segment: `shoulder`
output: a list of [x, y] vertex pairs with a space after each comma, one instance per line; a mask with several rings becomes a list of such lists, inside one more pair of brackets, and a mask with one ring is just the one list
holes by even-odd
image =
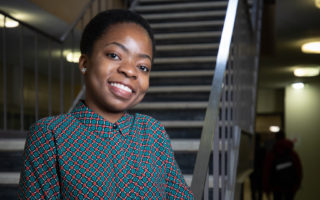
[[135, 116], [135, 120], [136, 124], [137, 124], [144, 127], [148, 127], [154, 129], [164, 129], [164, 126], [159, 121], [152, 117], [144, 114], [136, 113]]
[[41, 119], [37, 121], [33, 124], [31, 125], [30, 129], [31, 133], [33, 131], [39, 131], [44, 132], [51, 131], [55, 129], [62, 124], [67, 122], [71, 120], [69, 120], [72, 116], [71, 114], [67, 113], [68, 114], [63, 114], [59, 115], [46, 117]]
[[136, 113], [135, 116], [135, 123], [138, 129], [143, 130], [146, 134], [150, 134], [154, 136], [156, 136], [156, 138], [163, 138], [166, 140], [168, 140], [168, 136], [165, 130], [164, 126], [161, 122], [154, 118], [150, 116], [144, 114]]

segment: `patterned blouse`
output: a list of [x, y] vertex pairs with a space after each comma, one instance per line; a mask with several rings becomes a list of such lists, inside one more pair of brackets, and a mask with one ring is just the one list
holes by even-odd
[[24, 154], [24, 164], [21, 175], [18, 195], [20, 199], [194, 199], [193, 195], [189, 189], [174, 158], [169, 139], [162, 125], [154, 119], [148, 116], [140, 114], [131, 115], [127, 113], [114, 124], [107, 121], [80, 102], [71, 113], [45, 118], [35, 123], [31, 128], [27, 137]]

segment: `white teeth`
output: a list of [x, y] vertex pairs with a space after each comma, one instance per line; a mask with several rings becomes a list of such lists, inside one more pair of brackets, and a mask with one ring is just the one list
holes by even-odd
[[116, 83], [109, 83], [113, 86], [119, 88], [128, 92], [132, 93], [132, 90], [128, 87], [122, 84]]

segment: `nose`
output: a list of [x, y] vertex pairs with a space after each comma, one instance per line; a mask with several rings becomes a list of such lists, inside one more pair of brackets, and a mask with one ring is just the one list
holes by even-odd
[[121, 64], [118, 68], [118, 72], [124, 75], [129, 78], [137, 79], [137, 69], [133, 63], [129, 62], [125, 62]]

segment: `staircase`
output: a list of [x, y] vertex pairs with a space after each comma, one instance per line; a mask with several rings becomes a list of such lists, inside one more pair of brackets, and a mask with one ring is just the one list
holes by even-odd
[[[152, 69], [150, 81], [150, 88], [142, 103], [135, 107], [134, 112], [146, 113], [154, 117], [162, 122], [166, 128], [167, 133], [169, 134], [176, 159], [188, 184], [191, 184], [192, 175], [199, 145], [202, 127], [209, 96], [216, 58], [218, 48], [227, 5], [228, 1], [224, 0], [213, 1], [185, 0], [140, 0], [134, 10], [147, 19], [154, 31], [156, 42], [156, 57]], [[211, 167], [209, 172], [212, 174]]]
[[[225, 18], [228, 0], [137, 0], [132, 9], [148, 20], [155, 34], [156, 46], [156, 54], [150, 77], [150, 88], [142, 103], [133, 108], [130, 112], [144, 113], [154, 117], [163, 123], [170, 138], [175, 157], [188, 184], [190, 186], [194, 169], [207, 107], [215, 68], [218, 50]], [[239, 125], [247, 131], [252, 124], [251, 112], [254, 107], [255, 96], [254, 92], [256, 84], [252, 79], [255, 75], [255, 65], [239, 64], [233, 60], [241, 58], [241, 62], [246, 59], [253, 60], [254, 53], [242, 51], [236, 46], [247, 45], [256, 45], [249, 44], [239, 36], [232, 42], [233, 47], [224, 81], [219, 114], [219, 126], [216, 130], [214, 155], [210, 156], [209, 169], [209, 177], [208, 188], [214, 192], [205, 193], [204, 199], [220, 199], [224, 199], [225, 190], [219, 181], [223, 184], [227, 177], [228, 149], [222, 145], [232, 137], [233, 125]], [[21, 168], [25, 136], [25, 131], [11, 131], [0, 132], [0, 199], [17, 199], [17, 186], [19, 179], [19, 172]], [[252, 31], [246, 23], [237, 25], [249, 32]]]

